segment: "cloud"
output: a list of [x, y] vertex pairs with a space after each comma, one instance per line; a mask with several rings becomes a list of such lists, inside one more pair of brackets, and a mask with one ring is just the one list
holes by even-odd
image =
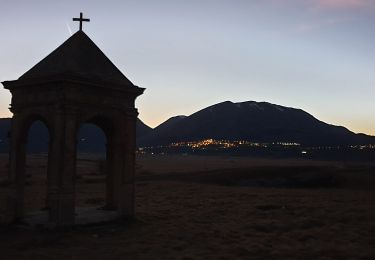
[[341, 10], [346, 9], [353, 10], [369, 8], [375, 8], [375, 0], [268, 0], [273, 6], [278, 8], [283, 7], [287, 8], [291, 6], [310, 9], [321, 10]]
[[290, 36], [295, 37], [293, 36], [304, 34], [316, 32], [323, 30], [334, 30], [335, 27], [340, 25], [341, 24], [349, 23], [358, 20], [357, 18], [329, 18], [325, 19], [305, 21], [302, 21], [282, 30], [277, 30], [269, 32], [271, 36], [279, 36], [288, 37]]
[[319, 30], [332, 27], [339, 24], [351, 22], [356, 20], [358, 19], [350, 18], [345, 18], [337, 19], [339, 18], [333, 19], [335, 18], [328, 18], [330, 19], [325, 19], [318, 21], [317, 21], [310, 23], [305, 23], [301, 24], [294, 29], [294, 32], [299, 33], [305, 33]]
[[315, 5], [317, 8], [324, 9], [354, 9], [368, 7], [372, 5], [371, 0], [315, 0]]

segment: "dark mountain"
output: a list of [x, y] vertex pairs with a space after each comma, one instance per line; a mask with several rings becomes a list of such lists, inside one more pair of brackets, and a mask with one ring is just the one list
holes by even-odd
[[172, 127], [177, 123], [181, 121], [181, 120], [186, 118], [188, 116], [180, 115], [179, 116], [175, 116], [170, 118], [156, 127], [155, 129], [154, 127], [154, 131], [164, 131]]
[[[94, 125], [90, 124], [85, 124], [79, 129], [78, 140], [78, 151], [82, 152], [91, 153], [101, 153], [105, 151], [106, 138], [103, 132], [99, 128]], [[49, 138], [49, 134], [47, 129], [45, 125], [40, 121], [36, 121], [31, 127], [29, 133], [28, 144], [27, 149], [29, 153], [35, 153], [46, 152], [48, 149]], [[2, 118], [0, 121], [0, 153], [8, 152], [9, 146], [9, 141], [8, 134], [10, 129], [11, 119], [9, 118]], [[137, 120], [137, 136], [141, 137], [150, 133], [153, 129], [145, 125], [141, 120]]]
[[139, 145], [144, 146], [166, 144], [173, 142], [201, 140], [206, 138], [233, 140], [247, 140], [257, 142], [295, 142], [305, 145], [338, 145], [375, 143], [375, 137], [359, 134], [355, 134], [344, 127], [331, 125], [318, 120], [303, 110], [276, 105], [265, 102], [257, 102], [251, 101], [239, 103], [234, 103], [227, 101], [209, 107], [201, 110], [187, 117], [180, 118], [176, 120], [172, 118], [159, 126], [151, 133], [139, 139]]
[[137, 121], [137, 137], [142, 137], [149, 134], [153, 131], [153, 129], [145, 124], [144, 122], [139, 119]]

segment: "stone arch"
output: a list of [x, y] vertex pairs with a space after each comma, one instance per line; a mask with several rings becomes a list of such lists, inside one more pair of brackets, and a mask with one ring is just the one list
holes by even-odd
[[26, 135], [24, 138], [27, 138], [27, 135], [32, 125], [34, 123], [37, 121], [41, 121], [47, 128], [51, 136], [53, 135], [53, 128], [52, 128], [48, 117], [42, 114], [41, 114], [34, 113], [25, 115], [22, 120], [20, 128], [21, 135]]
[[26, 132], [27, 138], [25, 143], [26, 151], [25, 165], [23, 169], [25, 176], [24, 186], [23, 187], [25, 195], [23, 199], [24, 209], [25, 214], [28, 219], [38, 211], [47, 217], [49, 211], [48, 204], [48, 165], [49, 145], [53, 134], [47, 125], [46, 121], [39, 117], [34, 117]]
[[104, 133], [105, 139], [105, 172], [105, 192], [106, 190], [105, 199], [105, 205], [103, 205], [103, 209], [112, 210], [116, 210], [117, 206], [113, 202], [113, 191], [114, 189], [112, 165], [113, 163], [113, 154], [111, 148], [111, 144], [113, 140], [116, 129], [116, 123], [114, 119], [111, 115], [106, 115], [102, 113], [95, 113], [93, 114], [89, 114], [82, 117], [79, 121], [77, 129], [77, 138], [80, 131], [84, 124], [89, 124], [94, 125]]
[[106, 203], [104, 208], [110, 210], [117, 210], [121, 216], [132, 216], [134, 213], [134, 184], [135, 148], [135, 127], [137, 112], [131, 109], [131, 113], [124, 113], [113, 111], [97, 111], [93, 112], [85, 111], [80, 115], [78, 126], [85, 123], [90, 123], [99, 127], [105, 134], [107, 143], [106, 146]]
[[[11, 141], [13, 144], [10, 157], [12, 163], [10, 164], [12, 168], [10, 169], [9, 174], [9, 178], [15, 186], [14, 188], [16, 192], [15, 193], [13, 199], [15, 202], [15, 219], [21, 219], [24, 215], [24, 205], [25, 201], [24, 197], [25, 183], [26, 159], [26, 151], [28, 140], [28, 134], [33, 123], [37, 121], [41, 121], [45, 125], [48, 130], [50, 143], [53, 136], [53, 130], [50, 123], [48, 119], [45, 115], [37, 113], [30, 113], [26, 114], [21, 114], [18, 116], [13, 118], [12, 125], [11, 137]], [[48, 207], [48, 197], [45, 205]], [[48, 167], [47, 165], [47, 181], [48, 179]]]
[[103, 114], [92, 114], [85, 117], [84, 116], [82, 121], [81, 119], [80, 126], [84, 123], [88, 123], [96, 125], [98, 127], [104, 132], [107, 139], [110, 139], [113, 135], [116, 128], [116, 124], [115, 119], [111, 116]]

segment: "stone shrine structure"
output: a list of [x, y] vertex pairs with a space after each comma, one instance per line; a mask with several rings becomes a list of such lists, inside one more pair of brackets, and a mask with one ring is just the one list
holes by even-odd
[[9, 176], [8, 221], [13, 222], [22, 219], [24, 215], [25, 162], [28, 131], [32, 123], [37, 120], [43, 121], [49, 130], [50, 138], [47, 171], [47, 207], [49, 211], [48, 223], [54, 226], [72, 226], [75, 222], [75, 186], [77, 131], [82, 123], [93, 123], [102, 129], [107, 139], [107, 152], [106, 203], [105, 208], [114, 212], [118, 218], [134, 216], [134, 183], [137, 109], [135, 107], [135, 100], [145, 90], [136, 86], [123, 75], [120, 71], [82, 30], [82, 21], [87, 21], [81, 14], [80, 18], [74, 18], [80, 22], [80, 29], [58, 48], [24, 74], [18, 80], [1, 82], [11, 92], [12, 98], [10, 110], [13, 114], [11, 130]]

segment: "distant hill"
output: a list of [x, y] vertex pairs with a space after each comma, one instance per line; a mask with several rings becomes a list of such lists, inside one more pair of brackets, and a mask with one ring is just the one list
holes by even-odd
[[179, 122], [187, 117], [188, 116], [180, 115], [179, 116], [175, 116], [170, 118], [161, 124], [159, 125], [155, 128], [149, 133], [154, 132], [161, 132], [171, 128], [172, 127]]
[[[305, 146], [349, 145], [366, 144], [375, 144], [375, 137], [362, 134], [356, 134], [341, 126], [336, 126], [325, 123], [317, 119], [303, 110], [273, 104], [265, 102], [258, 102], [252, 101], [237, 103], [226, 101], [205, 108], [189, 116], [174, 116], [153, 129], [148, 126], [138, 119], [137, 124], [137, 146], [151, 146], [167, 144], [174, 142], [200, 140], [209, 138], [231, 140], [246, 140], [256, 142], [295, 142]], [[106, 140], [104, 134], [94, 125], [86, 124], [80, 130], [78, 141], [78, 152], [101, 153], [105, 151]], [[28, 153], [47, 152], [49, 139], [47, 128], [40, 122], [36, 122], [29, 133]], [[10, 128], [10, 118], [0, 119], [0, 152], [8, 152], [8, 132]]]
[[[101, 153], [105, 151], [106, 140], [103, 132], [94, 125], [90, 124], [84, 124], [80, 130], [77, 144], [79, 152], [94, 153]], [[32, 126], [29, 133], [28, 144], [27, 149], [29, 153], [37, 153], [46, 152], [48, 149], [49, 140], [49, 136], [48, 131], [44, 124], [37, 120]], [[9, 146], [9, 142], [8, 135], [10, 128], [11, 118], [0, 118], [0, 153], [8, 152]], [[141, 137], [150, 133], [153, 129], [146, 125], [140, 120], [138, 118], [137, 125], [137, 136]]]
[[375, 143], [375, 137], [369, 136], [362, 134], [356, 134], [343, 127], [331, 125], [320, 121], [301, 109], [290, 108], [265, 102], [258, 102], [252, 101], [237, 103], [226, 101], [203, 109], [187, 117], [176, 118], [172, 118], [160, 125], [147, 135], [139, 138], [139, 145], [144, 146], [168, 144], [172, 142], [201, 140], [209, 138], [231, 140], [247, 140], [257, 142], [296, 142], [307, 146], [361, 144]]
[[139, 119], [137, 121], [137, 137], [141, 137], [149, 134], [154, 130], [151, 127], [147, 126], [144, 122]]

